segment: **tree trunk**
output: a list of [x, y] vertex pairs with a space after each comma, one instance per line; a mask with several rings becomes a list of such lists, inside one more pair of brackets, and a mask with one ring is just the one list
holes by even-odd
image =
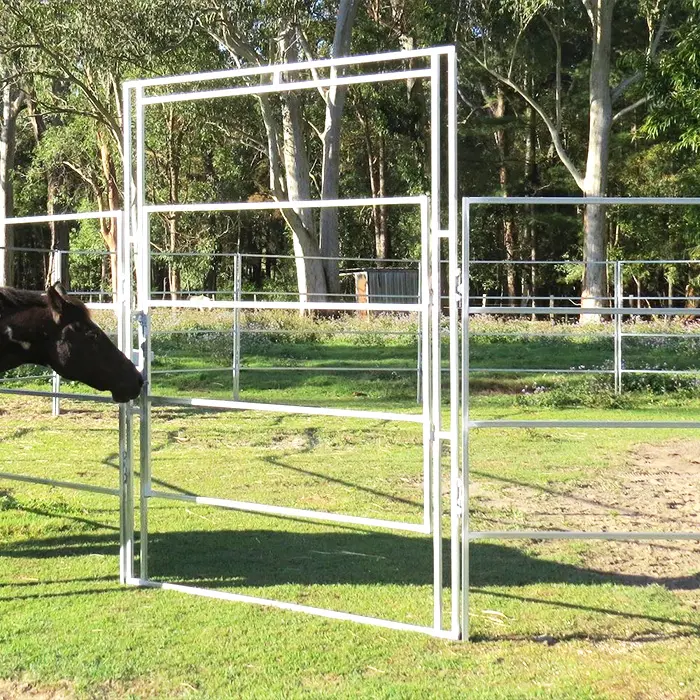
[[[380, 261], [386, 261], [392, 257], [391, 241], [388, 223], [388, 205], [382, 204], [377, 207], [372, 208], [377, 212], [378, 223], [377, 228], [376, 254]], [[386, 180], [386, 139], [384, 134], [381, 134], [379, 138], [378, 167], [378, 197], [383, 198], [387, 197]], [[387, 262], [381, 262], [380, 265], [385, 266]]]
[[[282, 124], [283, 144], [282, 148], [285, 170], [287, 194], [290, 200], [310, 200], [310, 170], [305, 146], [302, 109], [299, 97], [293, 92], [288, 92], [283, 95]], [[295, 210], [297, 217], [288, 217], [293, 231], [293, 240], [300, 301], [322, 302], [326, 300], [327, 288], [324, 266], [320, 258], [320, 250], [313, 234], [315, 230], [313, 212], [308, 209]], [[290, 28], [281, 35], [280, 42], [281, 53], [288, 62], [294, 62], [298, 60], [294, 29]]]
[[[340, 147], [341, 125], [345, 104], [347, 87], [329, 87], [325, 97], [326, 106], [323, 139], [322, 183], [321, 194], [323, 199], [338, 199], [340, 164]], [[335, 207], [320, 210], [319, 231], [319, 248], [322, 256], [329, 258], [337, 258], [323, 261], [327, 287], [329, 294], [338, 294], [340, 290], [339, 263], [340, 250], [338, 224], [338, 211]], [[332, 52], [333, 59], [349, 54], [352, 31], [360, 0], [341, 0], [338, 10]], [[330, 72], [331, 77], [342, 75], [345, 70], [333, 68]]]
[[[168, 283], [171, 300], [177, 300], [181, 291], [181, 272], [177, 257], [171, 256], [167, 266], [168, 274]], [[176, 214], [171, 214], [167, 219], [167, 225], [169, 240], [169, 252], [176, 253], [178, 246], [178, 219]]]
[[[102, 171], [106, 189], [106, 203], [109, 210], [119, 210], [121, 206], [121, 195], [117, 185], [114, 161], [109, 146], [107, 137], [103, 134], [102, 129], [97, 129], [97, 141]], [[110, 254], [111, 283], [113, 295], [116, 297], [118, 285], [118, 277], [117, 260], [118, 224], [117, 219], [101, 219], [100, 229], [105, 243]]]
[[[510, 184], [508, 166], [507, 162], [510, 154], [509, 134], [503, 126], [502, 126], [494, 131], [494, 137], [499, 153], [499, 178], [500, 194], [505, 197], [509, 195]], [[516, 233], [514, 220], [509, 208], [507, 206], [502, 223], [503, 229], [503, 244], [506, 261], [514, 260], [516, 252]], [[515, 303], [514, 297], [518, 295], [515, 266], [506, 262], [505, 269], [506, 277], [506, 291], [512, 302]], [[504, 119], [506, 112], [506, 104], [504, 92], [500, 84], [497, 88], [496, 102], [492, 109], [492, 113], [496, 119]]]
[[[50, 245], [52, 258], [50, 269], [57, 273], [57, 278], [66, 288], [70, 288], [70, 269], [68, 252], [70, 248], [70, 223], [63, 221], [49, 223], [51, 241]], [[51, 170], [47, 174], [47, 215], [56, 214], [55, 205], [62, 184], [56, 173]], [[60, 269], [57, 269], [56, 258], [58, 251], [64, 252], [60, 257]]]
[[[592, 0], [585, 2], [593, 28], [590, 79], [589, 136], [586, 171], [582, 190], [585, 196], [602, 196], [606, 194], [609, 153], [609, 142], [612, 123], [612, 104], [610, 83], [612, 19], [615, 0]], [[584, 241], [583, 250], [584, 272], [581, 301], [582, 308], [598, 308], [603, 306], [606, 292], [606, 244], [605, 207], [601, 205], [586, 205], [584, 215]], [[584, 314], [581, 320], [585, 322], [598, 322], [601, 316], [595, 314]]]
[[[538, 175], [536, 157], [536, 146], [537, 140], [535, 111], [529, 105], [526, 111], [527, 129], [525, 143], [525, 160], [524, 164], [525, 186], [528, 196], [532, 196], [536, 193], [538, 184]], [[533, 297], [537, 294], [536, 279], [536, 266], [534, 262], [537, 258], [536, 240], [537, 236], [535, 221], [535, 206], [529, 203], [526, 207], [526, 215], [524, 233], [524, 243], [529, 249], [529, 256], [533, 263], [530, 267], [529, 275], [524, 271], [522, 277], [523, 295], [526, 289], [529, 296]], [[532, 83], [532, 77], [529, 82]]]
[[[376, 154], [368, 119], [367, 121], [358, 110], [358, 118], [364, 129], [364, 133], [371, 193], [373, 198], [381, 198], [386, 196], [386, 175], [385, 171], [386, 157], [386, 141], [383, 133], [377, 137], [378, 145]], [[388, 207], [384, 205], [372, 206], [372, 218], [375, 241], [375, 254], [379, 266], [384, 266], [383, 261], [391, 257], [391, 243], [388, 225]]]
[[0, 286], [12, 286], [14, 282], [14, 272], [12, 247], [14, 246], [14, 227], [5, 223], [5, 219], [13, 216], [14, 211], [12, 174], [14, 166], [16, 139], [16, 121], [22, 101], [22, 97], [11, 82], [7, 82], [2, 89], [3, 104], [2, 113], [2, 122], [0, 126]]
[[[169, 191], [169, 201], [174, 204], [179, 203], [180, 179], [180, 162], [181, 126], [171, 105], [168, 112], [167, 155], [167, 164]], [[167, 227], [169, 239], [169, 251], [171, 255], [168, 264], [168, 276], [170, 295], [171, 300], [175, 300], [179, 297], [181, 290], [181, 270], [178, 259], [175, 255], [179, 247], [179, 240], [178, 217], [177, 213], [171, 213], [167, 219]]]

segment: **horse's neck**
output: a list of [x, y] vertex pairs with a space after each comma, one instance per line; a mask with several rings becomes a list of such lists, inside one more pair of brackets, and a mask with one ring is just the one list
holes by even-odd
[[8, 308], [0, 310], [0, 371], [6, 371], [27, 363], [40, 364], [48, 364], [47, 341], [47, 329], [49, 321], [49, 310], [36, 307], [30, 309]]

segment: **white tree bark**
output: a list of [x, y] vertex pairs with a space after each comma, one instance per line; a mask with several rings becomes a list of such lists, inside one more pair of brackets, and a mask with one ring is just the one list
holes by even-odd
[[[281, 118], [274, 101], [264, 94], [258, 97], [266, 134], [270, 173], [270, 187], [276, 200], [310, 199], [311, 182], [305, 137], [305, 126], [299, 97], [290, 91], [280, 96], [283, 107]], [[309, 210], [283, 210], [283, 215], [291, 230], [296, 262], [299, 293], [301, 301], [325, 301], [329, 292], [335, 293], [339, 290], [338, 262], [310, 258], [339, 256], [338, 220], [337, 211], [322, 210], [318, 218]], [[321, 194], [323, 198], [337, 198], [340, 160], [340, 125], [345, 102], [346, 89], [334, 88], [322, 93], [325, 104], [325, 126], [321, 135], [323, 148]], [[209, 34], [226, 49], [239, 64], [262, 64], [267, 62], [260, 50], [252, 45], [238, 28], [235, 19], [226, 8], [219, 7], [214, 14], [208, 15], [204, 23]], [[347, 55], [359, 0], [340, 0], [332, 52], [334, 56]], [[302, 45], [310, 59], [310, 50], [298, 27], [290, 21], [280, 34], [276, 45], [283, 62], [299, 61], [299, 49]]]
[[[606, 192], [609, 156], [609, 143], [612, 124], [612, 99], [610, 82], [612, 23], [615, 0], [584, 0], [592, 27], [592, 49], [589, 91], [589, 137], [586, 168], [582, 190], [585, 196], [604, 196]], [[581, 302], [583, 308], [598, 308], [604, 305], [603, 297], [607, 294], [606, 271], [605, 208], [600, 205], [587, 205], [585, 209], [583, 251], [584, 269]], [[582, 315], [582, 322], [599, 321], [599, 315]]]
[[[340, 167], [340, 146], [341, 126], [347, 91], [347, 87], [330, 87], [326, 94], [325, 126], [323, 134], [322, 199], [338, 199]], [[349, 54], [353, 26], [356, 18], [359, 0], [341, 0], [338, 11], [332, 51], [332, 57], [337, 58]], [[324, 257], [337, 258], [340, 254], [338, 223], [338, 210], [334, 208], [321, 209], [319, 227], [319, 244], [321, 253]], [[339, 260], [324, 260], [324, 266], [329, 294], [339, 293]], [[331, 69], [331, 78], [342, 74], [342, 69]]]
[[[311, 199], [311, 186], [309, 165], [304, 136], [304, 124], [301, 103], [298, 95], [291, 91], [283, 94], [282, 123], [282, 147], [287, 193], [290, 201]], [[327, 286], [323, 263], [320, 259], [320, 249], [313, 233], [315, 229], [313, 212], [308, 209], [294, 210], [297, 215], [290, 223], [293, 231], [293, 240], [300, 301], [322, 302], [326, 300]], [[293, 27], [288, 27], [280, 36], [280, 51], [286, 62], [298, 62], [298, 53], [296, 32]]]
[[11, 249], [14, 245], [13, 227], [6, 224], [5, 219], [13, 216], [13, 194], [12, 173], [14, 166], [16, 139], [16, 121], [22, 102], [22, 96], [13, 84], [7, 81], [2, 90], [2, 122], [0, 126], [0, 286], [10, 286], [14, 283], [13, 274], [13, 257]]

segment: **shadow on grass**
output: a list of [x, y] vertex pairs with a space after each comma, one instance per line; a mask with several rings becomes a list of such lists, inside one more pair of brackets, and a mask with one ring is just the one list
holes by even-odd
[[[219, 532], [197, 531], [153, 534], [150, 539], [150, 570], [152, 578], [214, 589], [298, 585], [430, 586], [432, 582], [432, 542], [428, 539], [389, 534], [361, 532], [348, 529], [342, 532], [299, 533], [257, 529]], [[574, 586], [613, 584], [632, 586], [656, 584], [677, 590], [694, 590], [700, 588], [700, 575], [679, 577], [656, 577], [614, 574], [536, 558], [514, 547], [482, 542], [472, 544], [470, 562], [472, 591], [502, 598], [622, 618], [674, 625], [682, 636], [700, 635], [700, 623], [626, 610], [587, 605], [546, 597], [540, 598], [492, 589], [500, 587], [512, 588], [534, 584], [567, 584]], [[102, 555], [118, 557], [118, 540], [110, 534], [86, 535], [27, 540], [0, 549], [0, 558], [58, 558]], [[101, 587], [75, 591], [63, 591], [25, 594], [28, 599], [49, 596], [65, 597], [115, 591]], [[19, 599], [16, 595], [0, 596], [0, 603]], [[449, 570], [446, 566], [445, 583], [449, 582]], [[445, 541], [445, 553], [447, 558], [449, 543]]]
[[[266, 587], [291, 584], [428, 585], [432, 584], [432, 543], [430, 539], [392, 534], [354, 531], [305, 533], [258, 529], [153, 533], [149, 539], [150, 570], [153, 577], [197, 583], [215, 587], [242, 586]], [[533, 557], [515, 547], [478, 541], [469, 548], [472, 587], [506, 587], [546, 584], [599, 585], [609, 583], [630, 586], [657, 584], [675, 590], [700, 590], [700, 572], [694, 575], [662, 577], [610, 573]], [[119, 545], [115, 537], [108, 534], [86, 534], [73, 536], [31, 539], [3, 547], [0, 551], [0, 558], [42, 558], [100, 555], [118, 555]], [[449, 542], [444, 540], [445, 561], [449, 556]], [[446, 564], [445, 574], [448, 581], [449, 568]]]

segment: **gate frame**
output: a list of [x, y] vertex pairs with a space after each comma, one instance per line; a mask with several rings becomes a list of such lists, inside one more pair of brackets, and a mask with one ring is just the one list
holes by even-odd
[[[469, 305], [471, 207], [479, 205], [582, 205], [591, 204], [614, 205], [700, 205], [700, 198], [608, 197], [514, 197], [462, 197], [462, 273], [465, 289], [461, 315], [462, 327], [461, 403], [462, 421], [462, 470], [464, 481], [466, 507], [464, 512], [462, 538], [464, 553], [463, 583], [465, 638], [469, 639], [469, 544], [475, 540], [511, 540], [515, 539], [570, 540], [700, 540], [700, 532], [636, 531], [583, 531], [545, 530], [479, 531], [470, 529], [469, 516], [469, 481], [470, 463], [468, 449], [470, 431], [474, 429], [522, 428], [531, 429], [570, 428], [651, 429], [655, 428], [700, 429], [700, 421], [604, 421], [582, 420], [517, 420], [505, 419], [471, 420], [469, 416], [469, 320], [471, 315], [497, 314], [514, 315], [529, 315], [572, 314], [571, 307], [536, 306], [532, 307], [512, 306], [481, 307]], [[617, 276], [613, 307], [583, 307], [575, 310], [576, 314], [610, 315], [614, 317], [616, 329], [614, 342], [619, 343], [619, 320], [623, 315], [687, 315], [700, 316], [700, 309], [632, 309], [623, 307]]]
[[[119, 404], [119, 472], [117, 488], [104, 487], [75, 482], [28, 476], [10, 472], [0, 472], [0, 479], [45, 485], [118, 497], [120, 504], [120, 583], [126, 583], [128, 573], [127, 566], [133, 546], [133, 528], [130, 533], [127, 514], [129, 504], [133, 502], [133, 496], [129, 494], [130, 480], [129, 474], [133, 471], [131, 450], [132, 438], [130, 415], [130, 405]], [[2, 218], [3, 225], [33, 224], [113, 218], [119, 222], [118, 250], [107, 254], [117, 256], [118, 279], [115, 288], [116, 295], [111, 303], [86, 303], [87, 309], [112, 309], [117, 317], [117, 346], [127, 357], [131, 357], [130, 321], [131, 311], [129, 275], [125, 273], [129, 252], [127, 236], [121, 234], [125, 233], [123, 210], [114, 210]], [[52, 413], [56, 417], [60, 413], [59, 404], [60, 398], [97, 403], [113, 403], [112, 399], [98, 395], [60, 392], [60, 381], [57, 374], [52, 374], [52, 391], [0, 388], [0, 394], [52, 398]], [[51, 273], [52, 280], [57, 280], [55, 259]], [[67, 251], [45, 251], [55, 253], [59, 256]], [[23, 250], [15, 245], [9, 250]], [[40, 248], [33, 251], [42, 252]]]
[[[463, 638], [466, 601], [462, 587], [463, 555], [466, 549], [462, 536], [463, 475], [460, 471], [458, 286], [459, 282], [458, 245], [456, 78], [456, 52], [453, 46], [331, 59], [130, 81], [123, 84], [125, 232], [120, 250], [125, 263], [136, 257], [136, 306], [132, 318], [138, 325], [138, 364], [145, 381], [138, 408], [127, 406], [121, 427], [125, 435], [125, 462], [132, 464], [133, 418], [138, 411], [140, 423], [140, 545], [138, 577], [135, 564], [134, 480], [133, 467], [125, 474], [123, 528], [126, 534], [122, 565], [123, 581], [131, 585], [170, 589], [202, 596], [252, 603], [389, 628], [422, 632], [447, 639]], [[151, 381], [150, 310], [159, 307], [184, 308], [198, 303], [151, 299], [149, 215], [158, 212], [229, 211], [364, 206], [415, 205], [421, 208], [423, 294], [419, 304], [288, 302], [213, 301], [208, 307], [238, 310], [264, 308], [387, 311], [411, 311], [420, 313], [424, 358], [430, 358], [424, 375], [423, 410], [422, 415], [307, 407], [176, 397], [153, 397], [149, 392]], [[151, 205], [146, 203], [145, 106], [244, 95], [257, 95], [344, 85], [348, 86], [420, 78], [430, 80], [431, 168], [431, 192], [428, 196], [273, 202], [233, 202]], [[202, 406], [230, 410], [251, 410], [406, 421], [423, 424], [424, 519], [420, 525], [204, 497], [175, 495], [150, 489], [151, 406], [155, 405]], [[417, 625], [221, 591], [151, 580], [148, 575], [148, 499], [153, 497], [174, 499], [247, 511], [395, 529], [433, 535], [433, 626]], [[441, 462], [443, 443], [449, 448], [450, 478], [451, 599], [449, 628], [443, 628], [443, 583]], [[448, 428], [443, 430], [441, 411], [441, 300], [440, 283], [442, 262], [448, 262], [449, 311], [450, 417]], [[144, 90], [208, 81], [269, 76], [271, 83], [146, 96]], [[337, 68], [423, 59], [429, 67], [347, 76], [338, 74]], [[284, 73], [330, 68], [330, 78], [281, 82]], [[444, 197], [441, 186], [441, 133], [444, 119], [447, 133], [447, 191]], [[124, 276], [124, 298], [130, 300], [130, 274]], [[441, 85], [445, 86], [447, 109], [443, 111]], [[126, 342], [132, 331], [130, 323], [121, 338]], [[443, 240], [447, 242], [447, 259], [441, 256]]]

